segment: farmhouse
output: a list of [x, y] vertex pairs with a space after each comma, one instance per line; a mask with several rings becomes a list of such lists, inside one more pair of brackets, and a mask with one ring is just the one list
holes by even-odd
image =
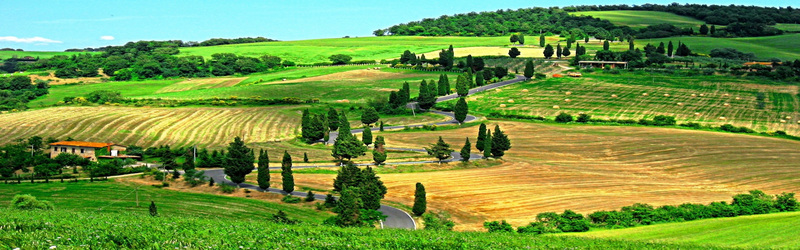
[[[124, 156], [119, 154], [120, 151], [125, 151], [127, 148], [123, 146], [112, 143], [85, 142], [83, 141], [59, 141], [61, 142], [50, 143], [51, 151], [50, 155], [52, 159], [60, 154], [65, 153], [75, 154], [92, 161], [96, 161], [98, 157], [105, 158], [129, 158], [128, 156]], [[96, 151], [105, 148], [110, 154], [110, 156], [97, 156]]]
[[611, 67], [609, 68], [614, 68], [618, 67], [627, 68], [628, 64], [628, 62], [620, 61], [579, 61], [579, 66], [583, 68], [589, 67], [596, 68], [604, 68], [607, 66]]

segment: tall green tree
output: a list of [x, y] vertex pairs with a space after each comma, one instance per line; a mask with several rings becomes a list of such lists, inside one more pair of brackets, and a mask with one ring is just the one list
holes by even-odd
[[549, 44], [547, 44], [544, 49], [543, 54], [546, 59], [550, 59], [553, 56], [554, 52], [554, 48]]
[[564, 57], [568, 57], [571, 53], [570, 51], [570, 47], [565, 47], [564, 49], [563, 47], [562, 54]]
[[368, 166], [361, 171], [361, 183], [359, 183], [359, 196], [362, 201], [361, 209], [376, 210], [380, 209], [380, 202], [384, 197], [387, 192], [387, 188], [374, 171], [371, 167]]
[[458, 96], [463, 96], [461, 97], [468, 95], [469, 90], [468, 83], [465, 76], [463, 75], [459, 75], [457, 79], [456, 86], [456, 88]]
[[464, 97], [461, 97], [457, 102], [454, 108], [454, 117], [459, 123], [459, 124], [463, 123], [466, 118], [468, 114], [468, 105]]
[[476, 71], [475, 84], [477, 86], [483, 86], [485, 85], [485, 81], [483, 76], [483, 72], [482, 71], [478, 71], [477, 73]]
[[656, 50], [657, 53], [662, 54], [662, 55], [666, 53], [665, 44], [662, 42], [660, 42]]
[[629, 41], [629, 50], [631, 51], [635, 50], [635, 40], [634, 38], [630, 38]]
[[450, 147], [450, 145], [444, 142], [441, 136], [440, 136], [436, 144], [431, 144], [429, 148], [425, 148], [425, 149], [429, 155], [433, 156], [438, 159], [439, 163], [441, 164], [444, 159], [450, 158], [453, 151]]
[[713, 35], [716, 33], [716, 29], [715, 25], [711, 25], [709, 32], [712, 36]]
[[428, 93], [434, 97], [434, 100], [438, 95], [438, 88], [436, 82], [435, 82], [432, 80], [430, 80], [428, 86]]
[[606, 51], [610, 49], [610, 44], [608, 40], [605, 40], [603, 44], [603, 50], [607, 50]]
[[434, 106], [434, 105], [436, 101], [436, 95], [433, 93], [431, 93], [431, 90], [425, 81], [423, 80], [420, 85], [420, 87], [418, 99], [418, 105], [420, 109], [427, 110]]
[[699, 32], [702, 35], [708, 35], [709, 29], [709, 28], [706, 24], [702, 24], [700, 27]]
[[437, 84], [438, 88], [438, 95], [440, 96], [444, 96], [448, 94], [449, 90], [449, 79], [448, 79], [446, 74], [441, 74], [440, 76]]
[[415, 194], [414, 205], [413, 203], [412, 211], [416, 216], [420, 216], [426, 212], [427, 208], [426, 193], [424, 185], [418, 182], [417, 184], [416, 182]]
[[487, 131], [485, 137], [484, 136], [484, 141], [483, 152], [484, 158], [487, 158], [491, 156], [492, 144], [492, 138], [491, 131]]
[[283, 156], [281, 168], [282, 169], [281, 173], [282, 179], [282, 190], [285, 192], [290, 193], [294, 191], [294, 182], [292, 166], [292, 159], [286, 150]]
[[365, 145], [369, 146], [368, 145], [372, 144], [373, 140], [373, 136], [370, 128], [368, 126], [366, 129], [365, 127], [362, 133], [362, 141]]
[[672, 42], [673, 41], [669, 41], [668, 45], [667, 54], [670, 57], [674, 56], [673, 55], [674, 50], [674, 46]]
[[367, 149], [363, 142], [354, 136], [351, 132], [350, 126], [346, 116], [343, 112], [340, 116], [340, 125], [338, 135], [334, 142], [334, 145], [332, 151], [332, 156], [341, 161], [345, 159], [349, 160], [356, 157], [364, 155]]
[[522, 45], [526, 44], [525, 43], [525, 38], [524, 34], [520, 33], [518, 36], [518, 43]]
[[309, 161], [309, 160], [308, 156], [306, 152], [304, 152], [303, 155], [303, 162], [308, 163]]
[[528, 60], [525, 65], [525, 67], [523, 75], [527, 78], [529, 79], [533, 77], [535, 73], [535, 67], [532, 61], [530, 60]]
[[541, 47], [545, 47], [546, 39], [545, 40], [545, 35], [543, 34], [541, 34], [539, 38], [539, 46]]
[[518, 43], [518, 35], [516, 34], [511, 34], [510, 39], [509, 39], [512, 44], [516, 43], [517, 41]]
[[467, 136], [465, 143], [460, 152], [461, 160], [462, 161], [467, 162], [470, 160], [471, 152], [471, 144], [468, 137]]
[[336, 203], [336, 206], [333, 210], [337, 215], [335, 220], [337, 225], [343, 227], [355, 227], [362, 226], [362, 222], [360, 217], [361, 213], [360, 207], [362, 203], [358, 195], [359, 191], [357, 187], [348, 187], [341, 192], [342, 195]]
[[361, 118], [361, 122], [367, 125], [368, 126], [376, 122], [380, 119], [379, 115], [375, 108], [371, 106], [367, 106], [367, 107], [363, 109], [363, 112]]
[[493, 157], [498, 158], [503, 157], [505, 152], [511, 148], [511, 144], [509, 138], [504, 132], [500, 130], [499, 125], [496, 125], [495, 127], [491, 145], [491, 153]]
[[360, 169], [354, 164], [350, 162], [348, 162], [337, 171], [337, 175], [333, 182], [333, 190], [337, 192], [341, 192], [347, 187], [356, 187], [362, 182]]
[[376, 165], [380, 165], [384, 163], [386, 161], [387, 157], [386, 151], [385, 148], [385, 140], [383, 136], [377, 136], [375, 142], [375, 146], [373, 152], [373, 159], [376, 164]]
[[479, 127], [478, 137], [476, 143], [476, 149], [480, 150], [479, 151], [479, 152], [483, 152], [484, 151], [485, 141], [487, 130], [487, 128], [485, 124], [483, 123], [481, 123]]
[[562, 48], [560, 44], [557, 44], [556, 51], [556, 55], [559, 60], [561, 58], [563, 54], [561, 53], [563, 53]]
[[340, 120], [338, 112], [334, 109], [333, 108], [329, 108], [327, 115], [328, 125], [330, 131], [334, 131], [338, 130], [339, 126], [339, 122]]
[[262, 148], [259, 153], [258, 164], [258, 173], [257, 178], [258, 186], [262, 189], [266, 189], [270, 187], [269, 159], [268, 152]]
[[225, 167], [224, 171], [226, 175], [230, 176], [231, 181], [238, 185], [245, 181], [245, 176], [250, 173], [251, 173], [254, 168], [255, 157], [252, 152], [238, 136], [229, 144], [227, 154], [225, 160]]
[[322, 115], [312, 114], [310, 116], [309, 124], [308, 130], [309, 128], [309, 135], [310, 137], [306, 139], [311, 143], [318, 141], [324, 138], [325, 134], [328, 130], [328, 128], [324, 121], [326, 116]]
[[157, 207], [154, 202], [155, 201], [151, 201], [151, 203], [149, 207], [149, 213], [152, 217], [156, 217], [158, 216]]

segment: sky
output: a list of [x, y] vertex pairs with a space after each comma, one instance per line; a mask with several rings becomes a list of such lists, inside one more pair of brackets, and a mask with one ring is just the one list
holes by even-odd
[[[200, 41], [212, 38], [263, 37], [281, 40], [301, 40], [305, 39], [372, 36], [372, 31], [411, 21], [461, 13], [536, 7], [621, 4], [638, 5], [647, 3], [668, 4], [675, 1], [641, 1], [637, 0], [621, 1], [616, 0], [606, 1], [582, 0], [565, 1], [519, 0], [487, 1], [436, 1], [426, 0], [373, 1], [369, 0], [303, 1], [241, 0], [218, 1], [200, 0], [188, 1], [162, 0], [0, 0], [0, 48], [20, 48], [27, 51], [62, 51], [66, 49], [120, 45], [130, 41], [149, 40], [169, 40]], [[750, 1], [734, 0], [729, 1], [708, 0], [691, 3], [753, 5], [780, 7], [799, 7], [797, 0]]]

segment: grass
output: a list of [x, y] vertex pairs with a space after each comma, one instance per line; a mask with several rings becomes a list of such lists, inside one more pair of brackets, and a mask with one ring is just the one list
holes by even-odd
[[154, 217], [138, 214], [99, 214], [58, 210], [42, 212], [0, 209], [4, 216], [0, 217], [0, 228], [14, 228], [0, 236], [0, 247], [10, 249], [84, 248], [90, 247], [108, 249], [142, 249], [146, 248], [169, 249], [177, 248], [202, 249], [409, 249], [527, 249], [531, 248], [634, 249], [707, 249], [702, 246], [659, 243], [651, 243], [572, 237], [532, 237], [528, 235], [449, 232], [422, 230], [380, 230], [368, 228], [341, 228], [308, 224], [294, 225], [277, 224], [264, 220], [249, 220], [214, 218], [170, 217]]
[[[511, 140], [512, 146], [502, 161], [491, 167], [410, 173], [388, 173], [379, 175], [388, 188], [387, 201], [412, 205], [415, 183], [422, 182], [428, 192], [428, 209], [446, 211], [454, 217], [457, 230], [481, 230], [484, 221], [505, 220], [515, 226], [527, 225], [537, 213], [569, 209], [585, 214], [600, 210], [618, 209], [638, 202], [656, 205], [675, 205], [685, 203], [709, 203], [713, 201], [729, 201], [732, 195], [755, 189], [763, 190], [768, 193], [797, 192], [800, 186], [796, 181], [800, 176], [796, 162], [800, 160], [800, 142], [756, 136], [688, 130], [644, 127], [560, 125], [520, 122], [492, 122], [487, 125], [492, 130], [497, 123]], [[387, 145], [401, 147], [420, 148], [436, 141], [431, 132], [394, 132], [385, 134]], [[475, 145], [478, 128], [474, 127], [436, 131], [435, 135], [440, 136], [455, 149], [460, 149], [466, 136]], [[294, 180], [299, 185], [327, 189], [331, 187], [334, 176], [330, 174], [305, 174]]]
[[780, 23], [779, 23], [771, 27], [773, 27], [788, 32], [800, 32], [800, 24]]
[[616, 25], [627, 26], [634, 28], [643, 28], [651, 25], [667, 23], [683, 28], [694, 28], [696, 31], [705, 22], [689, 17], [682, 16], [668, 12], [652, 11], [617, 10], [619, 11], [593, 11], [573, 12], [569, 14], [580, 16], [589, 16], [610, 21]]
[[[153, 187], [136, 177], [130, 177], [134, 180], [112, 180], [101, 182], [90, 182], [37, 184], [24, 183], [20, 184], [0, 184], [0, 207], [8, 207], [12, 197], [17, 194], [31, 194], [41, 200], [46, 200], [52, 202], [56, 210], [82, 212], [97, 214], [138, 214], [138, 218], [148, 216], [148, 207], [153, 200], [157, 206], [160, 215], [169, 218], [193, 217], [206, 218], [250, 220], [262, 220], [270, 218], [277, 210], [282, 210], [294, 218], [306, 221], [318, 223], [331, 215], [316, 211], [312, 208], [308, 208], [286, 205], [276, 202], [270, 202], [253, 198], [234, 197], [197, 192], [185, 192]], [[217, 189], [204, 186], [194, 189], [207, 189], [202, 192], [212, 192]], [[137, 193], [137, 187], [140, 204], [136, 205]], [[271, 198], [276, 201], [280, 199], [280, 195]], [[172, 181], [171, 186], [177, 186], [177, 182]]]
[[800, 248], [800, 243], [794, 237], [800, 228], [800, 212], [789, 212], [764, 215], [744, 216], [732, 218], [723, 218], [709, 219], [687, 222], [662, 224], [625, 229], [593, 231], [585, 233], [565, 234], [571, 236], [653, 242], [698, 244], [715, 246], [753, 248], [782, 248], [793, 249]]
[[672, 40], [675, 45], [679, 41], [685, 43], [694, 52], [708, 54], [712, 49], [719, 48], [734, 48], [740, 51], [748, 53], [754, 53], [756, 57], [763, 60], [773, 58], [778, 58], [784, 60], [792, 60], [800, 58], [800, 48], [794, 45], [796, 40], [800, 39], [800, 34], [795, 33], [775, 36], [759, 37], [729, 38], [721, 38], [694, 36], [690, 37], [676, 37], [653, 39], [645, 39], [637, 40], [636, 44], [639, 48], [643, 48], [648, 42], [657, 46], [661, 42], [667, 43]]
[[[536, 81], [516, 84], [505, 87], [500, 91], [491, 91], [467, 97], [471, 112], [484, 115], [493, 113], [553, 117], [562, 112], [576, 116], [582, 112], [597, 118], [634, 119], [651, 118], [657, 115], [675, 116], [679, 122], [694, 122], [716, 126], [730, 123], [737, 126], [744, 126], [759, 131], [770, 131], [783, 130], [790, 134], [800, 134], [800, 127], [797, 123], [800, 118], [800, 107], [798, 97], [798, 87], [759, 79], [751, 79], [720, 76], [685, 76], [624, 72], [619, 75], [597, 72], [587, 73], [581, 78], [550, 78], [543, 81]], [[759, 92], [764, 92], [768, 95], [767, 105], [763, 110], [758, 108], [756, 97]], [[791, 116], [786, 123], [779, 122], [787, 116]]]
[[37, 57], [41, 59], [48, 58], [58, 55], [66, 55], [68, 56], [88, 53], [93, 54], [97, 52], [70, 52], [48, 51], [0, 51], [0, 60], [11, 58], [14, 56], [21, 58], [27, 56], [31, 56], [35, 58]]
[[421, 37], [389, 36], [382, 37], [340, 38], [258, 43], [189, 48], [181, 48], [181, 55], [197, 55], [209, 58], [213, 53], [234, 53], [238, 55], [257, 56], [268, 54], [278, 56], [285, 60], [307, 64], [321, 62], [329, 62], [328, 56], [336, 54], [345, 54], [351, 56], [355, 60], [376, 60], [398, 58], [406, 49], [419, 54], [444, 49], [451, 45], [458, 47], [499, 46], [504, 46], [508, 44], [508, 37]]

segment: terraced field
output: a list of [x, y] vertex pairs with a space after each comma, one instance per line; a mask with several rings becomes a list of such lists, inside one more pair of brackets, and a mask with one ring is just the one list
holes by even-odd
[[[772, 131], [781, 130], [791, 134], [800, 134], [800, 98], [797, 86], [738, 78], [710, 76], [696, 76], [686, 77], [667, 75], [648, 75], [637, 73], [624, 73], [620, 75], [599, 73], [584, 74], [583, 78], [551, 78], [544, 81], [517, 84], [506, 87], [499, 91], [478, 94], [468, 98], [471, 112], [483, 114], [495, 113], [553, 117], [563, 111], [571, 114], [586, 113], [598, 118], [634, 119], [651, 118], [657, 115], [666, 115], [675, 116], [681, 122], [694, 122], [718, 126], [729, 123], [738, 126], [744, 126], [760, 131]], [[760, 91], [766, 98], [763, 102], [764, 108], [760, 110], [758, 97]]]
[[154, 146], [166, 144], [184, 146], [196, 143], [200, 146], [217, 147], [225, 146], [237, 136], [242, 136], [249, 142], [264, 142], [285, 139], [294, 137], [300, 120], [299, 114], [293, 114], [291, 110], [296, 107], [283, 107], [253, 108], [150, 108], [106, 107], [60, 107], [0, 115], [0, 144], [8, 143], [20, 138], [27, 138], [35, 135], [60, 138], [71, 137], [78, 140], [112, 142], [125, 145]]
[[[515, 122], [498, 122], [502, 129], [507, 132], [512, 144], [502, 164], [494, 167], [421, 173], [382, 174], [381, 178], [389, 189], [387, 200], [411, 206], [416, 181], [424, 184], [428, 195], [428, 207], [434, 210], [444, 210], [455, 217], [458, 230], [480, 230], [484, 221], [505, 219], [515, 226], [526, 225], [537, 213], [570, 209], [586, 214], [598, 210], [616, 209], [639, 202], [657, 205], [729, 201], [732, 195], [757, 188], [768, 193], [795, 192], [800, 191], [800, 167], [796, 164], [800, 159], [800, 142], [756, 136], [688, 130], [636, 127], [562, 125]], [[387, 145], [414, 148], [425, 146], [436, 141], [430, 132], [392, 132], [380, 134], [387, 138]], [[453, 148], [460, 149], [466, 136], [475, 143], [478, 127], [437, 131]], [[298, 185], [330, 189], [333, 175], [321, 174], [297, 174], [295, 180]]]

